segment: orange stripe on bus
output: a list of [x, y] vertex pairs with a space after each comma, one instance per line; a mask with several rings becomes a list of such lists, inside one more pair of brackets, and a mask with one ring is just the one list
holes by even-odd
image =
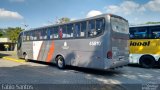
[[55, 45], [54, 47], [54, 41], [52, 41], [49, 51], [47, 57], [47, 61], [45, 62], [51, 62], [53, 54], [54, 54], [54, 49]]

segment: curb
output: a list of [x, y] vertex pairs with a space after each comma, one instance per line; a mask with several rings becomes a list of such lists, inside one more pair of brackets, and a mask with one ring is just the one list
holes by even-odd
[[8, 57], [3, 57], [3, 59], [12, 61], [20, 63], [25, 63], [25, 60], [12, 58]]

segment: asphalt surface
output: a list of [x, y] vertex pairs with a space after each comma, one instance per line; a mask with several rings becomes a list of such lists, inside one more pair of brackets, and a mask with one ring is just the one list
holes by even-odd
[[[55, 65], [51, 64], [48, 64], [40, 62], [36, 62], [30, 61], [32, 62], [26, 62], [22, 63], [6, 60], [2, 58], [0, 58], [0, 84], [3, 85], [0, 89], [6, 90], [6, 89], [2, 87], [6, 84], [26, 84], [24, 85], [32, 84], [42, 86], [50, 87], [51, 85], [59, 85], [59, 86], [62, 90], [62, 86], [67, 85], [71, 85], [72, 87], [76, 85], [80, 85], [75, 88], [84, 87], [86, 85], [91, 87], [95, 86], [95, 90], [99, 89], [97, 85], [103, 85], [103, 89], [102, 87], [101, 90], [112, 89], [126, 90], [130, 89], [135, 90], [139, 89], [142, 90], [147, 90], [148, 87], [150, 88], [154, 88], [154, 90], [156, 90], [160, 89], [160, 69], [159, 67], [151, 68], [153, 69], [148, 69], [142, 68], [137, 65], [128, 66], [121, 68], [120, 68], [113, 70], [102, 71], [98, 70], [89, 69], [73, 67], [67, 67], [67, 69], [63, 70], [58, 69]], [[149, 85], [150, 83], [152, 86], [146, 86], [144, 85]], [[50, 86], [46, 86], [49, 85], [50, 85]], [[16, 89], [18, 88], [13, 88]]]

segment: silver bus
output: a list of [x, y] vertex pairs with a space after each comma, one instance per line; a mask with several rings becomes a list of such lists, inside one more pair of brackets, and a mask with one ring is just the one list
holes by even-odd
[[22, 31], [19, 36], [18, 41], [17, 54], [19, 58], [23, 58], [26, 60], [34, 60], [47, 62], [56, 64], [58, 68], [63, 69], [67, 65], [87, 68], [98, 69], [104, 70], [114, 68], [121, 67], [128, 64], [129, 62], [129, 56], [128, 41], [129, 37], [128, 32], [129, 34], [129, 28], [128, 21], [121, 17], [116, 15], [110, 14], [103, 14], [101, 15], [89, 18], [73, 21], [66, 23], [47, 26], [33, 29], [29, 30]]

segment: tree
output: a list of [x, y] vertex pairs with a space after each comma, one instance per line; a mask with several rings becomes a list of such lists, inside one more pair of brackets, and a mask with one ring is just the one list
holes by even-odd
[[58, 20], [56, 23], [60, 24], [69, 22], [70, 20], [70, 18], [64, 17], [63, 17], [59, 19]]
[[147, 22], [144, 24], [160, 24], [160, 22]]
[[3, 33], [1, 29], [0, 31], [0, 37], [4, 36], [3, 35]]
[[19, 27], [13, 28], [8, 27], [10, 28], [6, 29], [6, 34], [9, 39], [14, 43], [16, 43], [16, 42], [18, 38], [19, 33], [24, 30]]

